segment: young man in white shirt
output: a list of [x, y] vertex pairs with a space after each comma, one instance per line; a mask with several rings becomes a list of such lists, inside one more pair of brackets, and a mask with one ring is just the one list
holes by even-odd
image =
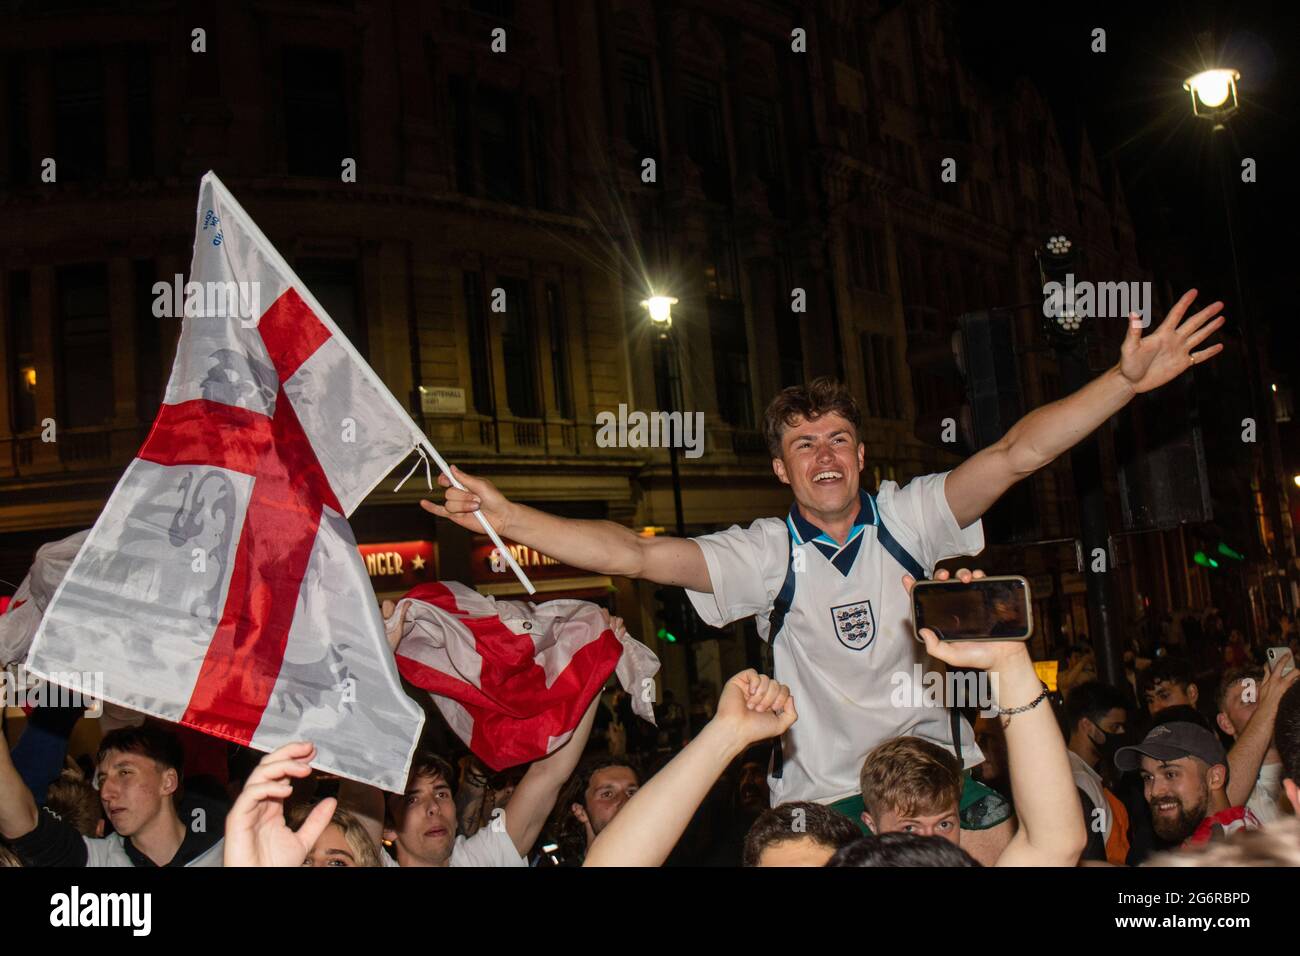
[[1275, 743], [1274, 732], [1279, 704], [1283, 696], [1300, 679], [1300, 669], [1281, 676], [1266, 668], [1248, 665], [1228, 671], [1224, 676], [1219, 688], [1217, 726], [1234, 741], [1227, 758], [1230, 771], [1227, 788], [1230, 804], [1247, 806], [1261, 823], [1267, 824], [1281, 817], [1279, 802], [1282, 795], [1282, 759]]
[[[439, 476], [446, 493], [444, 504], [421, 502], [426, 510], [473, 530], [480, 510], [500, 533], [571, 566], [686, 588], [699, 615], [716, 627], [754, 615], [760, 637], [773, 642], [776, 674], [800, 700], [805, 716], [781, 745], [782, 767], [769, 776], [772, 804], [801, 799], [825, 803], [857, 799], [858, 770], [871, 747], [894, 736], [915, 735], [955, 749], [967, 769], [981, 761], [969, 727], [963, 720], [955, 743], [945, 709], [893, 705], [891, 676], [927, 659], [911, 632], [903, 574], [926, 577], [943, 558], [976, 554], [985, 546], [980, 518], [1011, 486], [1063, 454], [1141, 393], [1158, 387], [1222, 350], [1222, 344], [1197, 349], [1223, 322], [1218, 301], [1183, 320], [1197, 293], [1190, 289], [1158, 328], [1143, 336], [1140, 316], [1132, 315], [1118, 364], [1076, 393], [1030, 412], [1001, 439], [946, 473], [918, 477], [903, 487], [885, 481], [874, 498], [859, 487], [866, 457], [857, 405], [848, 391], [825, 379], [782, 392], [768, 409], [764, 424], [776, 478], [791, 488], [795, 500], [786, 518], [768, 518], [700, 538], [644, 537], [614, 522], [564, 519], [509, 501], [488, 481], [455, 471], [464, 491]], [[976, 858], [995, 859], [1011, 836], [1009, 821], [982, 854], [971, 840]]]

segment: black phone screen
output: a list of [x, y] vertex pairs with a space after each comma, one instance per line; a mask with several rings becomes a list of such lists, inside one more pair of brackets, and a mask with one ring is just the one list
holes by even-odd
[[1024, 581], [1017, 579], [975, 580], [968, 584], [957, 582], [919, 582], [913, 589], [914, 620], [918, 629], [925, 627], [932, 629], [941, 640], [967, 640], [986, 639], [1026, 640], [1030, 632], [1029, 593]]

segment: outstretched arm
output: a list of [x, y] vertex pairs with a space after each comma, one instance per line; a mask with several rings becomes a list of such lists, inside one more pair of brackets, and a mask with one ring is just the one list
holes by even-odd
[[1127, 404], [1137, 394], [1157, 388], [1178, 376], [1192, 365], [1203, 362], [1222, 351], [1222, 343], [1196, 351], [1196, 347], [1223, 324], [1224, 316], [1217, 315], [1223, 304], [1216, 301], [1183, 322], [1183, 317], [1197, 295], [1195, 289], [1186, 292], [1155, 331], [1143, 337], [1140, 315], [1133, 313], [1118, 364], [1073, 394], [1035, 409], [1021, 419], [998, 441], [970, 457], [949, 474], [945, 483], [947, 502], [962, 529], [979, 519], [1011, 485], [1040, 469], [1074, 446]]
[[592, 843], [583, 866], [659, 866], [667, 858], [706, 795], [728, 764], [754, 742], [783, 734], [798, 717], [788, 688], [750, 669], [730, 678], [720, 696], [717, 714], [672, 761], [640, 788]]
[[702, 550], [692, 540], [673, 537], [644, 537], [615, 522], [561, 518], [508, 500], [490, 481], [466, 474], [453, 466], [452, 471], [467, 490], [455, 489], [444, 474], [438, 481], [447, 490], [442, 505], [422, 499], [421, 508], [473, 531], [481, 530], [474, 512], [481, 512], [501, 535], [542, 552], [566, 564], [598, 573], [636, 578], [707, 593], [713, 591]]
[[[1237, 806], [1245, 804], [1255, 786], [1260, 768], [1273, 740], [1277, 711], [1282, 697], [1300, 676], [1300, 669], [1293, 670], [1283, 677], [1266, 668], [1264, 677], [1257, 689], [1258, 703], [1245, 727], [1239, 730], [1237, 738], [1228, 753], [1229, 777], [1227, 785], [1227, 794], [1230, 805]], [[1243, 692], [1239, 688], [1235, 693]]]

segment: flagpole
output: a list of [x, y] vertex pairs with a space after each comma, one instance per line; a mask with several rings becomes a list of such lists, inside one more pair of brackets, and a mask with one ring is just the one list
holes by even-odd
[[[203, 181], [209, 181], [218, 195], [241, 217], [249, 235], [274, 267], [282, 273], [288, 283], [297, 289], [321, 322], [329, 329], [336, 342], [347, 351], [364, 375], [370, 378], [380, 395], [385, 398], [395, 414], [405, 420], [417, 442], [431, 454], [441, 471], [457, 489], [467, 490], [452, 474], [448, 465], [424, 433], [423, 428], [417, 426], [335, 323], [291, 267], [214, 172], [210, 170], [203, 176], [200, 185], [199, 206], [201, 210]], [[536, 594], [536, 589], [516, 561], [495, 530], [481, 512], [475, 512], [477, 519], [528, 594]], [[382, 475], [375, 484], [384, 479]]]
[[[488, 520], [480, 511], [475, 511], [475, 516], [496, 547], [499, 555], [504, 558], [515, 575], [530, 595], [535, 594], [536, 589]], [[469, 491], [453, 474], [449, 466], [429, 440], [423, 435], [419, 435], [418, 440], [421, 446], [430, 453], [440, 470], [457, 489]]]

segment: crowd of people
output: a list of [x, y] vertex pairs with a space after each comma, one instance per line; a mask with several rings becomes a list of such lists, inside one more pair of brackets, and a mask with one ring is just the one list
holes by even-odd
[[874, 745], [860, 767], [858, 813], [814, 800], [770, 803], [767, 779], [774, 741], [798, 722], [798, 702], [787, 685], [751, 670], [731, 677], [692, 734], [627, 733], [612, 691], [594, 698], [568, 744], [528, 766], [493, 774], [470, 753], [416, 752], [405, 793], [391, 794], [312, 770], [314, 746], [305, 740], [264, 755], [159, 722], [111, 714], [96, 753], [69, 757], [65, 749], [76, 713], [35, 711], [15, 748], [0, 743], [0, 862], [23, 866], [942, 866], [1194, 865], [1198, 863], [1300, 864], [1300, 673], [1285, 656], [1272, 664], [1260, 650], [1243, 644], [1246, 660], [1205, 675], [1169, 654], [1139, 659], [1135, 687], [1116, 688], [1089, 678], [1049, 695], [1022, 641], [944, 642], [923, 630], [927, 653], [951, 667], [995, 674], [998, 716], [979, 720], [975, 733], [986, 758], [972, 775], [1006, 803], [1012, 824], [1007, 840], [981, 840], [966, 808], [968, 773], [951, 750], [919, 736], [899, 735]]

